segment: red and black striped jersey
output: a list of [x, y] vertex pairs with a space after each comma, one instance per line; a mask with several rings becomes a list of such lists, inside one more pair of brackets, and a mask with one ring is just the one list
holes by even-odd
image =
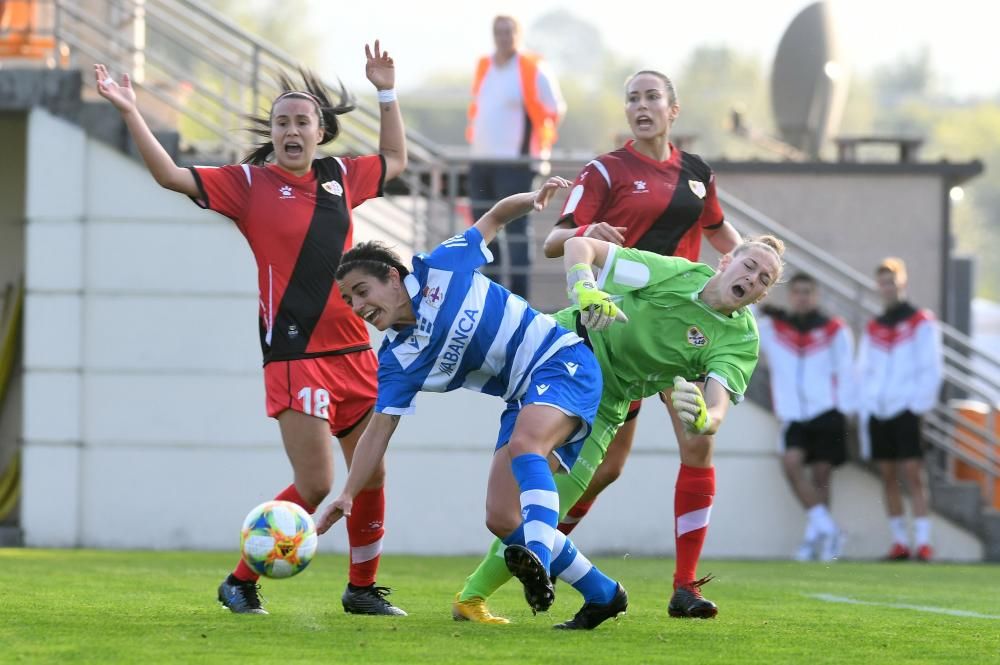
[[578, 176], [560, 217], [560, 222], [569, 219], [579, 226], [602, 222], [625, 228], [625, 246], [698, 261], [700, 252], [702, 228], [718, 228], [725, 219], [717, 198], [714, 175], [710, 167], [698, 156], [671, 147], [670, 157], [665, 162], [658, 162], [636, 151], [631, 140], [624, 147], [598, 157], [587, 164]]
[[369, 335], [363, 322], [344, 302], [335, 283], [335, 273], [343, 253], [353, 245], [352, 209], [364, 201], [381, 195], [385, 172], [385, 161], [379, 154], [352, 158], [330, 157], [314, 160], [311, 172], [299, 178], [275, 165], [255, 166], [192, 167], [201, 194], [194, 202], [231, 218], [248, 241], [257, 263], [260, 301], [259, 324], [264, 363], [328, 355], [369, 347]]

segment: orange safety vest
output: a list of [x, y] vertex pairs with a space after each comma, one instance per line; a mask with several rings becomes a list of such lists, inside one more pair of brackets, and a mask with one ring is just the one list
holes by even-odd
[[[524, 104], [531, 126], [531, 148], [532, 154], [546, 155], [557, 139], [556, 123], [558, 116], [556, 111], [547, 109], [540, 100], [537, 87], [537, 79], [539, 56], [531, 53], [519, 52], [519, 68]], [[492, 63], [492, 56], [484, 56], [478, 62], [472, 88], [472, 100], [469, 106], [466, 136], [469, 143], [473, 141], [474, 121], [478, 111], [478, 95], [487, 72]]]

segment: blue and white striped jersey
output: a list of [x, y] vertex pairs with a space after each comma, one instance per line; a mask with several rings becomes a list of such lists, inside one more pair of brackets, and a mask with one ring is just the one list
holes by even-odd
[[503, 397], [507, 401], [518, 399], [524, 394], [532, 371], [560, 349], [583, 341], [576, 334], [561, 327], [550, 317], [531, 308], [526, 301], [478, 272], [478, 268], [493, 259], [478, 229], [474, 227], [445, 241], [429, 255], [421, 254], [413, 258], [413, 272], [405, 278], [404, 283], [411, 298], [417, 323], [402, 330], [389, 329], [379, 352], [377, 412], [395, 415], [413, 413], [415, 396], [419, 391], [442, 392], [463, 388]]

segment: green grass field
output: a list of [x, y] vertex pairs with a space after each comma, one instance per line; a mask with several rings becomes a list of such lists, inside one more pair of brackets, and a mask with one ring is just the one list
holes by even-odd
[[[346, 557], [321, 554], [303, 574], [290, 580], [264, 581], [263, 593], [270, 616], [235, 616], [215, 603], [215, 589], [232, 564], [232, 554], [172, 552], [168, 553], [0, 549], [0, 662], [182, 663], [186, 662], [277, 663], [691, 663], [1000, 663], [1000, 565], [837, 563], [832, 565], [777, 562], [708, 561], [699, 570], [718, 575], [704, 592], [721, 607], [718, 619], [707, 621], [669, 619], [665, 611], [672, 560], [599, 557], [597, 564], [624, 583], [631, 597], [628, 615], [588, 633], [555, 631], [550, 626], [575, 614], [580, 597], [564, 583], [557, 587], [557, 602], [548, 615], [531, 616], [516, 584], [506, 585], [490, 606], [515, 621], [511, 626], [487, 626], [455, 622], [450, 617], [451, 600], [475, 559], [384, 556], [379, 581], [396, 589], [391, 598], [411, 616], [395, 618], [344, 615], [338, 599], [346, 582]], [[832, 602], [814, 597], [822, 594], [858, 602]]]

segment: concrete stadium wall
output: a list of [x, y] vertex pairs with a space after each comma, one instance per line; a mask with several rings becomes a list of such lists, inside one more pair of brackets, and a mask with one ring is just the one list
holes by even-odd
[[908, 173], [899, 175], [851, 173], [847, 164], [843, 173], [816, 173], [786, 174], [777, 178], [774, 173], [720, 172], [719, 181], [726, 191], [773, 218], [867, 276], [874, 277], [874, 269], [883, 258], [889, 255], [901, 256], [908, 265], [909, 294], [916, 304], [932, 309], [939, 317], [943, 317], [943, 279], [942, 248], [951, 241], [944, 237], [943, 180], [939, 174]]
[[[256, 322], [255, 266], [244, 240], [228, 221], [158, 187], [138, 163], [85, 136], [77, 127], [34, 109], [27, 124], [26, 248], [28, 289], [25, 347], [23, 530], [29, 546], [159, 549], [236, 549], [240, 522], [252, 506], [273, 496], [291, 480], [275, 422], [265, 417]], [[386, 552], [478, 553], [491, 539], [482, 523], [487, 471], [502, 403], [495, 399], [459, 390], [449, 395], [421, 395], [415, 415], [404, 418], [390, 447]], [[705, 555], [716, 557], [786, 557], [796, 546], [805, 519], [787, 490], [774, 454], [777, 426], [770, 415], [750, 403], [733, 409], [716, 445], [719, 489]], [[654, 397], [640, 419], [640, 433], [624, 478], [610, 489], [578, 531], [580, 545], [590, 551], [614, 551], [640, 555], [672, 554], [672, 495], [678, 462], [666, 415]], [[836, 475], [834, 512], [850, 532], [847, 556], [870, 557], [881, 554], [888, 540], [874, 477], [849, 468]], [[937, 539], [942, 558], [976, 560], [982, 555], [977, 540], [937, 519]], [[322, 538], [323, 550], [346, 551], [343, 528]], [[336, 489], [342, 486], [345, 470], [338, 458]]]

